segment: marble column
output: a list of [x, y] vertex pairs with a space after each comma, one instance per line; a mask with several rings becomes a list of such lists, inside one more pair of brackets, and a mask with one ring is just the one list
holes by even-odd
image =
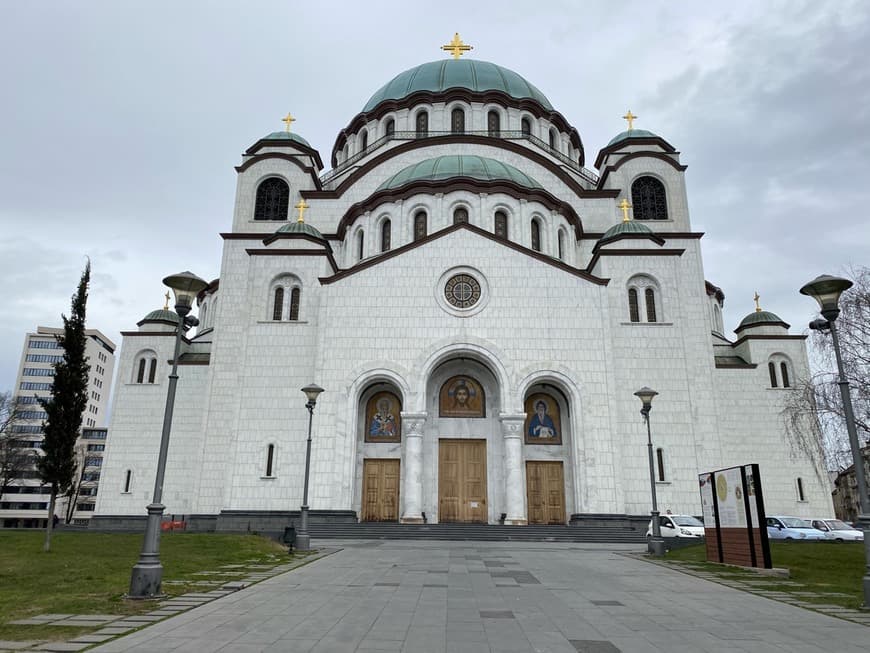
[[524, 525], [528, 523], [527, 518], [525, 500], [526, 493], [523, 454], [523, 428], [526, 416], [522, 414], [506, 414], [502, 413], [500, 419], [504, 446], [505, 510], [506, 514], [505, 525]]
[[404, 456], [402, 460], [404, 479], [402, 491], [403, 510], [400, 523], [423, 523], [422, 510], [423, 486], [422, 482], [423, 472], [423, 429], [428, 413], [418, 413], [402, 412], [402, 437], [404, 441]]

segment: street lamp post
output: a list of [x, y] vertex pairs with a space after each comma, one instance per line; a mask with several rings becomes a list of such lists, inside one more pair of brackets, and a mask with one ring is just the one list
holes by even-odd
[[319, 394], [325, 390], [314, 384], [301, 388], [308, 400], [306, 404], [309, 414], [308, 435], [307, 439], [305, 465], [304, 478], [303, 501], [301, 508], [300, 525], [299, 531], [296, 535], [296, 549], [303, 551], [310, 550], [310, 535], [308, 531], [308, 514], [309, 510], [308, 501], [309, 474], [310, 466], [311, 442], [313, 413]]
[[140, 558], [132, 570], [129, 593], [126, 598], [137, 599], [153, 598], [161, 594], [163, 568], [160, 560], [159, 547], [160, 529], [165, 506], [161, 504], [165, 470], [178, 376], [177, 367], [183, 333], [192, 326], [198, 325], [198, 319], [189, 315], [197, 294], [208, 286], [207, 282], [187, 271], [164, 278], [163, 283], [173, 291], [176, 299], [175, 310], [179, 317], [176, 328], [175, 346], [168, 388], [152, 502], [147, 507], [148, 516]]
[[654, 556], [661, 557], [665, 552], [665, 544], [661, 536], [659, 516], [657, 501], [654, 468], [654, 463], [649, 415], [650, 415], [652, 399], [659, 393], [646, 386], [634, 393], [642, 402], [641, 414], [646, 422], [648, 441], [648, 451], [652, 507], [651, 515], [652, 527], [652, 537], [649, 543], [648, 549]]
[[868, 496], [863, 457], [858, 439], [850, 391], [849, 383], [845, 375], [836, 324], [840, 311], [838, 303], [841, 294], [853, 285], [850, 280], [829, 275], [822, 275], [801, 287], [800, 293], [815, 298], [820, 307], [820, 313], [826, 319], [810, 322], [810, 328], [817, 330], [830, 330], [838, 369], [838, 383], [842, 400], [847, 431], [851, 448], [859, 498], [859, 509], [858, 524], [864, 535], [865, 559], [865, 572], [863, 578], [864, 609], [870, 609], [870, 500]]

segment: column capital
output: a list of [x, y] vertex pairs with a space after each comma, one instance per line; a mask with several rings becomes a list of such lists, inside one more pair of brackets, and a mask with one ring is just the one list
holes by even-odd
[[400, 415], [402, 419], [403, 431], [403, 435], [413, 437], [422, 437], [422, 429], [428, 417], [428, 412], [411, 412], [401, 411]]
[[499, 413], [499, 419], [501, 426], [502, 434], [504, 438], [522, 438], [523, 434], [523, 428], [526, 418], [525, 413]]

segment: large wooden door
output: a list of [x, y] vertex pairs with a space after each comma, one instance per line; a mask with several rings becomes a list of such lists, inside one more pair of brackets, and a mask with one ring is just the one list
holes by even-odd
[[399, 474], [400, 464], [399, 459], [365, 459], [363, 474], [362, 521], [398, 521]]
[[441, 439], [439, 443], [439, 522], [462, 522], [487, 523], [487, 485], [486, 440], [453, 440]]
[[528, 520], [530, 524], [565, 524], [564, 482], [562, 461], [527, 461], [526, 465], [528, 508]]

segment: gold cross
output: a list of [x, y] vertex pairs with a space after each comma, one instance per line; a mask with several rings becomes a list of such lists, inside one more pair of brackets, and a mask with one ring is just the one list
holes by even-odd
[[762, 310], [759, 303], [760, 296], [756, 291], [754, 295], [754, 300], [756, 304], [756, 312], [761, 312]]
[[170, 293], [168, 290], [165, 295], [165, 302], [163, 310], [169, 310], [169, 307]]
[[451, 42], [448, 44], [441, 46], [441, 49], [452, 53], [454, 59], [459, 59], [463, 53], [467, 52], [473, 49], [474, 47], [463, 43], [458, 32], [456, 32]]
[[284, 122], [286, 126], [286, 132], [290, 133], [291, 129], [291, 123], [295, 121], [296, 119], [292, 117], [292, 115], [288, 112], [287, 116], [283, 118], [282, 117], [282, 122]]
[[629, 209], [633, 207], [624, 197], [618, 206], [623, 212], [623, 222], [630, 222], [629, 213]]
[[633, 131], [633, 121], [639, 117], [635, 115], [629, 110], [622, 118], [628, 121], [628, 131]]
[[304, 211], [310, 206], [305, 203], [304, 198], [297, 203], [294, 208], [298, 209], [299, 213], [297, 221], [299, 223], [304, 223]]

